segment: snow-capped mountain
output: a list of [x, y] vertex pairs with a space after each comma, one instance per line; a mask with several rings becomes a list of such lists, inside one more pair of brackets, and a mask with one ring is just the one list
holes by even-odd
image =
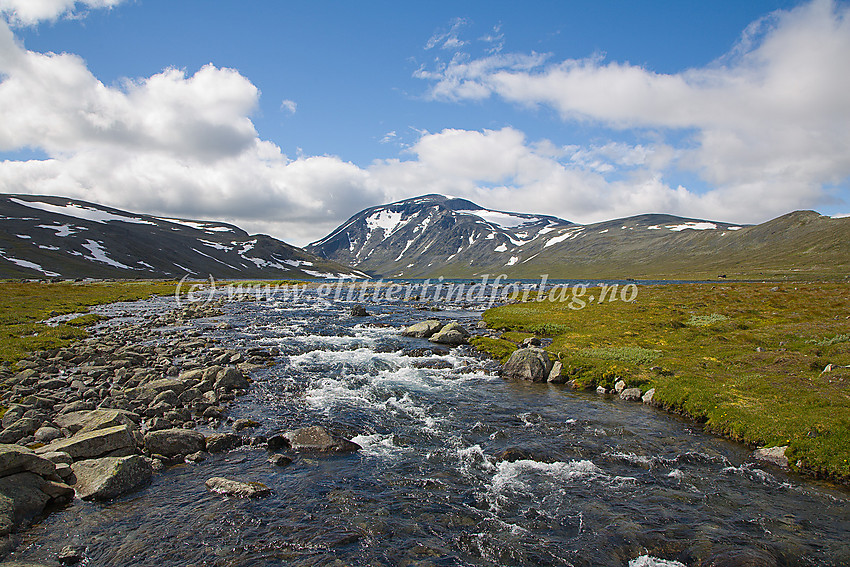
[[367, 209], [355, 215], [324, 239], [308, 245], [305, 249], [319, 256], [356, 267], [377, 275], [399, 277], [418, 277], [430, 274], [448, 265], [463, 265], [472, 271], [492, 265], [494, 257], [509, 257], [504, 255], [548, 234], [574, 226], [571, 222], [553, 216], [503, 212], [486, 209], [466, 200], [432, 194]]
[[0, 194], [0, 278], [60, 277], [178, 278], [186, 276], [205, 278], [209, 275], [219, 278], [301, 278], [364, 277], [361, 272], [318, 257], [266, 235], [250, 235], [240, 228], [224, 223], [156, 217], [123, 211], [82, 201], [59, 197]]
[[401, 278], [494, 276], [503, 273], [511, 277], [539, 278], [542, 273], [554, 278], [661, 278], [696, 279], [723, 276], [752, 278], [778, 274], [834, 274], [850, 264], [850, 219], [832, 219], [811, 211], [798, 211], [755, 226], [658, 214], [648, 214], [584, 225], [551, 216], [492, 211], [465, 200], [435, 195], [426, 195], [364, 210], [349, 219], [326, 238], [306, 246], [306, 250], [324, 258], [347, 264], [376, 276]]

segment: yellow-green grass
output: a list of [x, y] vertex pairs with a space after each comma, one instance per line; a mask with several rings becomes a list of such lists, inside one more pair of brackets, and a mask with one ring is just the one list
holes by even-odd
[[127, 282], [82, 283], [0, 282], [0, 362], [13, 363], [27, 356], [30, 352], [61, 347], [87, 336], [86, 326], [96, 322], [102, 318], [94, 314], [88, 314], [53, 327], [42, 322], [54, 316], [74, 313], [86, 313], [91, 306], [122, 301], [131, 301], [155, 295], [174, 294], [176, 282]]
[[[533, 332], [553, 338], [547, 350], [562, 361], [565, 373], [579, 386], [611, 385], [621, 378], [629, 385], [656, 388], [654, 400], [672, 411], [684, 413], [707, 425], [707, 429], [754, 446], [790, 445], [787, 454], [793, 467], [821, 476], [850, 481], [850, 367], [850, 304], [850, 285], [822, 283], [776, 284], [735, 283], [641, 286], [635, 302], [588, 303], [583, 309], [570, 309], [567, 303], [530, 301], [493, 308], [483, 315], [489, 327], [517, 332]], [[490, 339], [474, 343], [504, 361], [516, 341]], [[834, 369], [823, 372], [830, 363]]]

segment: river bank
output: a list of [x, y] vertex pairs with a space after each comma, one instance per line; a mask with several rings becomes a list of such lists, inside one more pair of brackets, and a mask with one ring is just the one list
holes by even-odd
[[548, 295], [493, 309], [482, 315], [489, 327], [503, 331], [497, 337], [475, 340], [476, 345], [504, 361], [522, 340], [535, 335], [552, 339], [546, 350], [564, 365], [563, 376], [575, 387], [610, 391], [620, 379], [629, 387], [654, 391], [652, 403], [702, 422], [708, 430], [754, 447], [784, 447], [791, 469], [818, 478], [826, 478], [845, 483], [850, 482], [850, 286], [844, 284], [797, 283], [793, 284], [750, 283], [746, 284], [696, 284], [641, 286], [634, 301], [592, 301], [600, 288], [586, 288], [580, 305], [548, 301]]

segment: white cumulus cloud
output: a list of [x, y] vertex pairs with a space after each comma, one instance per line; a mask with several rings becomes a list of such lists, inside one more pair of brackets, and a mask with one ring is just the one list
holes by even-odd
[[657, 73], [644, 67], [620, 62], [607, 62], [601, 57], [553, 61], [551, 56], [536, 54], [501, 54], [475, 59], [459, 54], [449, 63], [433, 70], [421, 69], [415, 75], [431, 82], [429, 93], [435, 99], [458, 100], [497, 97], [523, 105], [545, 105], [557, 110], [565, 122], [591, 121], [616, 130], [643, 128], [695, 132], [678, 156], [676, 166], [697, 174], [717, 190], [703, 200], [715, 203], [715, 213], [754, 207], [765, 214], [778, 213], [797, 205], [814, 206], [829, 200], [828, 186], [845, 182], [850, 174], [850, 34], [850, 7], [828, 0], [817, 0], [789, 11], [777, 11], [747, 27], [737, 47], [712, 65], [672, 74]]
[[0, 14], [6, 17], [8, 21], [14, 25], [23, 26], [30, 26], [35, 25], [42, 21], [53, 21], [63, 16], [72, 16], [76, 14], [78, 6], [82, 8], [110, 8], [121, 4], [125, 0], [0, 0]]

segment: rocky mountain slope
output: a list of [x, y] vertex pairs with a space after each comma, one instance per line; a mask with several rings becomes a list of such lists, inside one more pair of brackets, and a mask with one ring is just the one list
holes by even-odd
[[0, 194], [0, 278], [64, 277], [123, 278], [179, 278], [185, 276], [205, 278], [211, 275], [217, 278], [317, 278], [364, 275], [358, 271], [316, 256], [266, 235], [250, 235], [238, 227], [216, 222], [162, 218], [132, 213], [81, 201], [59, 197]]
[[552, 278], [669, 278], [675, 279], [795, 277], [842, 277], [850, 272], [850, 219], [832, 219], [811, 211], [798, 211], [756, 226], [751, 226], [658, 214], [649, 214], [585, 225], [576, 224], [556, 217], [487, 210], [466, 200], [428, 195], [364, 210], [347, 221], [327, 237], [306, 247], [309, 252], [384, 277], [476, 277], [484, 274], [534, 278], [546, 273]]

